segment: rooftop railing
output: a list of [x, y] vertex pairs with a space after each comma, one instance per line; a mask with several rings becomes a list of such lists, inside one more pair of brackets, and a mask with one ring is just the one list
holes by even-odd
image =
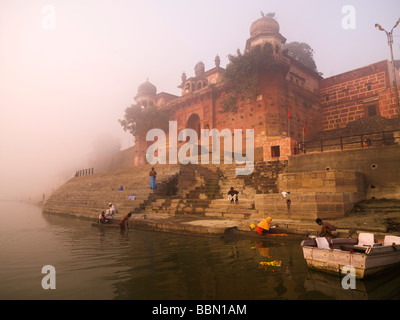
[[300, 146], [300, 153], [307, 153], [320, 152], [344, 150], [361, 149], [373, 147], [400, 145], [400, 130], [389, 130], [391, 131], [386, 131], [366, 134], [336, 137], [332, 138], [327, 138], [309, 141], [305, 141], [303, 145]]

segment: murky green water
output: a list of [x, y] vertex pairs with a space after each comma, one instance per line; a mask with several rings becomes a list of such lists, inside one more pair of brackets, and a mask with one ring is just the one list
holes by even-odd
[[[340, 277], [309, 271], [303, 258], [300, 246], [301, 238], [282, 237], [268, 238], [264, 241], [241, 238], [225, 239], [133, 230], [123, 233], [116, 229], [103, 230], [91, 226], [88, 221], [53, 215], [42, 214], [40, 208], [20, 203], [2, 202], [1, 207], [0, 242], [0, 299], [124, 299], [147, 300], [226, 300], [305, 299], [400, 299], [400, 275], [393, 274], [368, 281], [357, 281], [357, 290], [343, 290]], [[41, 268], [46, 265], [53, 265], [56, 271], [56, 289], [43, 290]], [[280, 266], [261, 266], [259, 262], [271, 262], [275, 260], [280, 261]]]

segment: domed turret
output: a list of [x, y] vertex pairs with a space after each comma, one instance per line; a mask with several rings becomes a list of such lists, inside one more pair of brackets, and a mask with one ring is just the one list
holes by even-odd
[[263, 16], [252, 24], [250, 28], [250, 33], [251, 37], [253, 37], [259, 34], [266, 33], [271, 34], [275, 34], [279, 33], [280, 29], [279, 23], [273, 18], [267, 16]]
[[151, 83], [148, 80], [142, 84], [138, 87], [138, 92], [135, 98], [138, 104], [144, 107], [152, 106], [155, 105], [156, 96], [157, 94], [157, 90], [156, 86]]
[[151, 95], [155, 95], [157, 94], [157, 90], [156, 86], [151, 83], [147, 80], [145, 83], [141, 84], [138, 88], [138, 95], [147, 95], [145, 96]]
[[265, 15], [262, 12], [262, 17], [257, 20], [253, 22], [250, 28], [250, 37], [247, 41], [246, 46], [247, 51], [257, 47], [264, 48], [266, 44], [270, 44], [274, 51], [274, 55], [278, 58], [281, 54], [281, 45], [286, 42], [286, 38], [282, 36], [279, 32], [280, 28], [279, 24], [273, 16], [275, 14], [269, 14]]
[[196, 77], [198, 77], [202, 76], [205, 72], [205, 66], [203, 62], [200, 62], [196, 64], [195, 69], [194, 67]]

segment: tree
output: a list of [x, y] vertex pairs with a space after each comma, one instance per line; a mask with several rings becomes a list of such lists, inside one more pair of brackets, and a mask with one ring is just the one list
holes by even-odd
[[306, 43], [294, 42], [290, 42], [292, 43], [285, 44], [283, 45], [284, 53], [298, 61], [313, 71], [318, 72], [316, 64], [314, 60], [314, 50]]
[[236, 56], [232, 55], [228, 56], [229, 61], [224, 74], [224, 83], [229, 96], [226, 100], [222, 101], [221, 106], [222, 112], [237, 112], [237, 99], [256, 99], [259, 93], [259, 89], [258, 82], [260, 74], [267, 71], [272, 72], [276, 71], [277, 64], [273, 56], [271, 44], [267, 44], [262, 48], [255, 48], [243, 54], [238, 50]]
[[138, 105], [133, 105], [125, 110], [125, 114], [124, 119], [120, 120], [119, 121], [125, 131], [129, 132], [137, 138], [145, 139], [148, 131], [157, 128], [167, 132], [168, 130], [170, 115], [169, 111], [165, 109], [160, 109], [155, 106], [151, 106], [144, 108]]

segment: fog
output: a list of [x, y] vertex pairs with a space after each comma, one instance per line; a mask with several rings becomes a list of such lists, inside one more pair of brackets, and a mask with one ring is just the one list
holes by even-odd
[[[119, 140], [122, 150], [133, 146], [133, 137], [123, 131], [118, 121], [123, 117], [125, 108], [133, 104], [138, 86], [148, 78], [158, 90], [179, 95], [178, 87], [183, 70], [190, 77], [197, 62], [203, 61], [207, 69], [213, 68], [216, 54], [221, 57], [221, 66], [225, 67], [228, 61], [227, 55], [236, 53], [237, 48], [244, 50], [251, 23], [261, 17], [260, 12], [274, 12], [281, 27], [280, 33], [289, 41], [307, 42], [314, 49], [317, 68], [326, 77], [367, 65], [390, 57], [385, 34], [376, 30], [373, 25], [378, 22], [387, 30], [391, 29], [400, 15], [400, 3], [396, 0], [371, 1], [363, 0], [346, 1], [296, 0], [271, 1], [220, 0], [216, 1], [150, 0], [143, 1], [129, 0], [54, 0], [42, 1], [1, 0], [0, 8], [0, 199], [13, 197], [18, 199], [39, 198], [44, 194], [48, 195], [78, 170], [87, 168], [94, 154], [94, 147], [100, 136]], [[341, 11], [346, 4], [355, 8], [356, 28], [346, 29], [341, 21], [347, 15]], [[394, 33], [395, 58], [399, 59], [400, 27]]]

